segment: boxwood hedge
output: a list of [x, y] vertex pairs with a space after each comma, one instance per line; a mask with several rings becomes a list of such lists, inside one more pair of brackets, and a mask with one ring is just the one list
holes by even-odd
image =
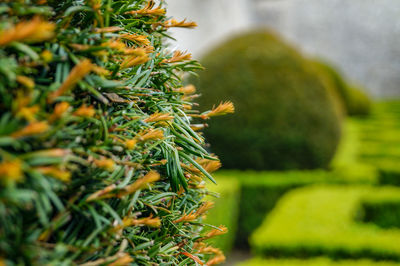
[[380, 199], [396, 199], [396, 205], [400, 206], [400, 188], [383, 188], [359, 186], [312, 186], [293, 190], [285, 195], [259, 228], [251, 235], [251, 245], [255, 252], [260, 255], [272, 256], [299, 257], [327, 256], [335, 259], [352, 258], [370, 258], [376, 260], [387, 260], [400, 261], [400, 248], [398, 241], [400, 234], [400, 229], [383, 229], [372, 223], [362, 223], [357, 221], [363, 212], [362, 203], [370, 198], [377, 198], [372, 195], [379, 195]]

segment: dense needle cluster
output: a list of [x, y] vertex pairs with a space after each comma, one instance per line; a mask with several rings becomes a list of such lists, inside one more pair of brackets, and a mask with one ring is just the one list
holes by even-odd
[[226, 232], [226, 228], [204, 224], [203, 217], [213, 204], [202, 199], [209, 193], [205, 187], [205, 179], [213, 180], [209, 173], [220, 166], [219, 160], [204, 149], [204, 140], [199, 132], [209, 117], [233, 112], [233, 105], [227, 101], [207, 112], [200, 113], [194, 109], [195, 87], [182, 85], [182, 75], [201, 68], [188, 53], [169, 50], [163, 43], [167, 35], [166, 30], [172, 27], [195, 27], [195, 22], [167, 19], [164, 4], [146, 0], [26, 0], [10, 1], [0, 3], [0, 264], [21, 265], [188, 265], [192, 264], [211, 265], [222, 262], [225, 258], [219, 250], [207, 244], [207, 239]]

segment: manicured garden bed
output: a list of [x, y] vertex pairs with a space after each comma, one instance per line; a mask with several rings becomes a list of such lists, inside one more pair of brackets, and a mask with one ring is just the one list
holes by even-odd
[[394, 188], [380, 188], [361, 186], [312, 186], [291, 191], [282, 198], [276, 207], [264, 221], [262, 225], [252, 234], [251, 241], [252, 246], [257, 254], [265, 256], [282, 257], [296, 257], [305, 258], [317, 256], [328, 256], [335, 259], [352, 258], [372, 258], [376, 260], [391, 260], [400, 261], [400, 247], [399, 243], [400, 229], [389, 229], [385, 230], [372, 223], [365, 223], [357, 222], [357, 216], [362, 214], [363, 210], [361, 207], [362, 203], [369, 200], [390, 200], [400, 206], [400, 189]]

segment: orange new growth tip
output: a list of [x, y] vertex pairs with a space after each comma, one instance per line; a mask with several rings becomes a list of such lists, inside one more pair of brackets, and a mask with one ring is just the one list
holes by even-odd
[[182, 93], [186, 95], [193, 94], [196, 92], [196, 87], [193, 85], [191, 84], [180, 88], [174, 89], [174, 91]]
[[130, 34], [123, 34], [119, 36], [121, 37], [120, 38], [134, 42], [140, 45], [142, 45], [146, 46], [150, 44], [150, 43], [149, 39], [145, 36], [144, 35]]
[[131, 150], [134, 149], [137, 143], [137, 140], [135, 139], [129, 139], [125, 141], [125, 145], [127, 149]]
[[225, 263], [226, 258], [223, 254], [219, 254], [221, 255], [218, 255], [208, 261], [207, 261], [206, 265], [209, 266], [223, 263], [224, 261]]
[[175, 223], [184, 222], [188, 222], [193, 221], [198, 218], [198, 217], [194, 211], [193, 211], [188, 214], [184, 214], [183, 216], [178, 219], [172, 222]]
[[196, 161], [209, 173], [215, 172], [217, 170], [222, 166], [220, 161], [211, 160], [207, 159], [203, 159], [201, 158]]
[[108, 41], [101, 44], [102, 47], [106, 47], [122, 52], [126, 52], [124, 51], [128, 48], [127, 47], [125, 43], [121, 41], [116, 39], [111, 39], [113, 40], [108, 40]]
[[30, 122], [34, 122], [36, 120], [35, 117], [36, 113], [40, 110], [40, 107], [38, 105], [34, 105], [30, 107], [24, 107], [20, 108], [16, 115], [18, 117], [22, 117], [28, 121]]
[[70, 107], [69, 103], [67, 102], [60, 102], [54, 107], [54, 111], [53, 112], [49, 118], [49, 122], [51, 123], [55, 121], [61, 117], [67, 112]]
[[93, 106], [90, 106], [82, 105], [72, 114], [76, 116], [87, 117], [92, 117], [94, 116], [96, 112]]
[[174, 19], [169, 19], [171, 20], [168, 20], [163, 23], [162, 22], [162, 26], [166, 28], [177, 27], [192, 28], [197, 27], [197, 23], [195, 22], [186, 22], [186, 19], [182, 20], [183, 21], [178, 21]]
[[48, 102], [52, 102], [58, 97], [64, 94], [68, 91], [70, 90], [92, 70], [92, 64], [89, 59], [84, 59], [76, 65], [74, 67], [71, 71], [66, 79], [63, 83], [59, 88], [59, 89], [49, 95], [48, 100]]
[[129, 11], [124, 14], [126, 14], [146, 16], [161, 16], [165, 14], [166, 13], [165, 9], [160, 8], [162, 7], [153, 8], [155, 4], [156, 3], [152, 0], [150, 0], [145, 7], [139, 10], [133, 11]]
[[0, 45], [6, 45], [14, 41], [39, 42], [53, 38], [54, 34], [55, 24], [43, 20], [37, 16], [29, 21], [22, 21], [8, 29], [6, 29], [0, 32]]
[[121, 198], [122, 197], [131, 194], [140, 189], [144, 188], [150, 183], [152, 183], [158, 181], [160, 178], [160, 174], [154, 171], [149, 171], [144, 177], [140, 178], [133, 183], [125, 187], [118, 193], [117, 197]]
[[[221, 167], [221, 165], [220, 161], [211, 160], [199, 158], [195, 161], [200, 164], [204, 170], [205, 170], [209, 173], [215, 172], [217, 170]], [[185, 164], [181, 165], [190, 171], [194, 174], [200, 174], [202, 173], [198, 168], [191, 165], [190, 166]]]
[[96, 28], [95, 31], [97, 33], [108, 33], [117, 32], [123, 30], [123, 28], [116, 26], [112, 26], [110, 27]]
[[35, 168], [36, 170], [45, 175], [48, 175], [56, 179], [58, 179], [64, 182], [66, 182], [70, 181], [71, 175], [71, 173], [54, 166], [47, 166], [43, 167], [39, 167]]
[[[87, 202], [99, 199], [106, 199], [114, 197], [122, 198], [123, 197], [131, 194], [140, 189], [144, 188], [149, 184], [158, 181], [160, 178], [160, 174], [154, 171], [149, 171], [144, 177], [140, 178], [133, 183], [123, 188], [118, 192], [112, 192], [118, 187], [114, 184], [110, 185], [103, 189], [95, 192], [89, 196], [86, 200]], [[149, 222], [153, 222], [153, 225], [156, 225], [155, 220], [147, 221]]]
[[110, 70], [109, 72], [108, 70], [96, 65], [92, 65], [92, 71], [98, 75], [103, 76], [107, 76], [111, 74]]
[[168, 59], [165, 59], [161, 62], [164, 63], [174, 63], [189, 60], [193, 59], [192, 58], [190, 53], [188, 53], [180, 51], [175, 51], [172, 57]]
[[69, 44], [67, 44], [71, 47], [76, 50], [81, 51], [87, 50], [91, 48], [93, 46], [81, 44], [71, 43]]
[[99, 199], [103, 198], [104, 195], [106, 195], [112, 191], [116, 188], [116, 185], [114, 184], [112, 184], [101, 190], [95, 192], [90, 195], [86, 200], [88, 202], [98, 199]]
[[229, 231], [228, 230], [224, 225], [223, 227], [222, 225], [217, 228], [219, 229], [214, 229], [210, 231], [205, 235], [204, 239], [212, 238], [212, 237], [225, 234]]
[[150, 140], [157, 140], [162, 139], [164, 138], [164, 134], [163, 130], [159, 129], [152, 129], [150, 130], [146, 130], [139, 133], [136, 137], [138, 140], [142, 142]]
[[184, 222], [188, 222], [193, 221], [202, 215], [214, 206], [214, 203], [210, 202], [205, 202], [197, 209], [196, 213], [194, 210], [189, 213], [190, 214], [185, 214], [181, 217], [173, 222], [174, 223]]
[[159, 217], [157, 217], [153, 218], [151, 215], [150, 217], [140, 218], [141, 219], [129, 218], [124, 218], [122, 222], [122, 225], [118, 226], [119, 228], [120, 229], [131, 226], [144, 226], [153, 227], [157, 228], [161, 226], [161, 221]]
[[224, 115], [232, 113], [234, 113], [235, 109], [233, 103], [229, 101], [225, 101], [227, 102], [222, 102], [216, 107], [212, 107], [214, 108], [210, 111], [202, 114], [202, 115], [199, 116], [204, 119], [207, 119], [211, 117]]
[[17, 82], [19, 83], [25, 87], [29, 89], [33, 89], [35, 85], [35, 84], [34, 80], [28, 77], [20, 75], [19, 74], [16, 78]]
[[101, 0], [86, 0], [86, 1], [92, 8], [96, 10], [100, 9], [101, 5]]
[[168, 113], [159, 113], [157, 112], [155, 113], [143, 120], [143, 121], [147, 123], [151, 122], [168, 121], [173, 120], [174, 118], [174, 116], [173, 116]]
[[204, 202], [199, 208], [196, 212], [196, 214], [198, 217], [202, 215], [212, 208], [214, 207], [214, 203], [213, 202], [207, 201], [208, 202]]
[[11, 134], [11, 137], [16, 138], [18, 138], [30, 136], [43, 133], [49, 129], [49, 126], [47, 122], [46, 121], [42, 121], [40, 122], [32, 122], [23, 128]]
[[13, 181], [21, 181], [23, 177], [22, 166], [22, 164], [20, 160], [16, 159], [14, 160], [8, 161], [4, 161], [0, 163], [0, 180], [3, 179]]
[[67, 149], [55, 148], [54, 149], [40, 150], [33, 153], [37, 156], [41, 156], [58, 157], [62, 157], [66, 156], [71, 153], [71, 151]]
[[[147, 54], [152, 52], [152, 50], [148, 50], [149, 48], [150, 47], [141, 47], [139, 48], [127, 48], [123, 51], [125, 55], [130, 55], [140, 57], [144, 56], [148, 56], [149, 55]], [[154, 48], [152, 47], [150, 48], [152, 49]]]
[[130, 68], [130, 67], [146, 63], [147, 62], [151, 59], [150, 58], [148, 55], [149, 54], [145, 54], [141, 56], [134, 55], [128, 56], [121, 64], [121, 69]]
[[204, 263], [196, 256], [190, 253], [185, 251], [186, 252], [181, 252], [181, 254], [186, 256], [190, 258], [197, 263], [201, 265], [204, 265]]
[[107, 265], [112, 266], [125, 266], [130, 265], [130, 264], [133, 260], [133, 259], [130, 255], [126, 254], [124, 255], [113, 262]]
[[206, 254], [214, 254], [218, 255], [223, 254], [221, 250], [217, 248], [211, 247], [213, 246], [207, 246], [203, 243], [204, 245], [199, 249], [199, 253]]
[[40, 55], [43, 60], [47, 63], [51, 62], [53, 58], [53, 56], [52, 52], [48, 50], [44, 50]]
[[114, 170], [115, 166], [115, 162], [111, 159], [106, 158], [102, 158], [100, 159], [94, 159], [94, 163], [97, 167], [110, 171], [110, 172]]

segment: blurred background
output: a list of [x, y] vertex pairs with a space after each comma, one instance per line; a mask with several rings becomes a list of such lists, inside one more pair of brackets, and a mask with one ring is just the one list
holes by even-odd
[[170, 48], [188, 51], [206, 67], [197, 76], [189, 78], [187, 82], [196, 86], [201, 110], [207, 110], [222, 101], [230, 100], [235, 104], [236, 114], [207, 121], [206, 137], [210, 144], [209, 149], [220, 157], [223, 165], [222, 169], [215, 173], [219, 185], [209, 187], [221, 195], [207, 221], [214, 224], [226, 224], [230, 230], [228, 235], [220, 236], [215, 245], [222, 247], [227, 255], [227, 265], [400, 265], [400, 139], [400, 1], [390, 0], [171, 0], [168, 4], [168, 14], [177, 19], [198, 22], [196, 30], [175, 29], [171, 35], [178, 40]]
[[399, 59], [400, 49], [398, 37], [400, 33], [400, 3], [395, 0], [250, 0], [173, 0], [168, 3], [168, 14], [178, 19], [186, 19], [196, 21], [199, 25], [195, 30], [175, 29], [172, 34], [178, 41], [178, 48], [189, 51], [198, 59], [208, 52], [211, 48], [232, 35], [254, 28], [267, 27], [277, 32], [304, 52], [312, 55], [324, 57], [341, 68], [347, 77], [364, 85], [371, 95], [381, 97], [388, 97], [400, 94], [398, 87], [400, 80], [400, 63]]

